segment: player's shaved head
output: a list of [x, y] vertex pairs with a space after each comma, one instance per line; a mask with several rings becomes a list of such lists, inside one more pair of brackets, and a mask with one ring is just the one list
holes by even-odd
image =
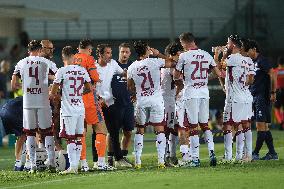
[[190, 43], [195, 42], [195, 38], [193, 34], [189, 32], [185, 32], [181, 34], [180, 34], [179, 38], [181, 42], [182, 41], [188, 43]]
[[28, 47], [28, 51], [31, 52], [37, 51], [42, 49], [42, 47], [40, 41], [36, 40], [33, 40], [29, 42]]
[[82, 39], [79, 43], [79, 48], [82, 49], [86, 49], [90, 47], [93, 47], [93, 44], [91, 40], [89, 39]]
[[53, 43], [49, 40], [45, 39], [46, 40], [41, 40], [41, 44], [43, 47], [48, 46], [48, 47], [52, 45], [53, 47]]
[[231, 35], [227, 38], [232, 41], [232, 42], [237, 48], [241, 48], [242, 46], [241, 38], [237, 35]]
[[68, 58], [69, 57], [70, 57], [75, 54], [75, 49], [71, 46], [65, 46], [62, 50], [62, 57]]

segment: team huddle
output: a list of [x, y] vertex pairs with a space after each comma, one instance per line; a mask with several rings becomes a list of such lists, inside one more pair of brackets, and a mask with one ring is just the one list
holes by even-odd
[[[98, 157], [93, 168], [100, 170], [112, 170], [122, 167], [133, 167], [139, 170], [143, 165], [141, 159], [143, 147], [143, 139], [146, 127], [153, 126], [155, 131], [158, 162], [158, 168], [166, 168], [166, 166], [183, 167], [200, 167], [199, 142], [199, 131], [204, 132], [204, 139], [208, 147], [208, 153], [210, 166], [217, 166], [217, 158], [214, 151], [213, 135], [208, 125], [209, 117], [209, 102], [210, 98], [208, 86], [208, 80], [218, 78], [226, 96], [223, 117], [224, 122], [223, 126], [224, 144], [225, 149], [223, 163], [237, 162], [235, 163], [249, 162], [253, 160], [251, 123], [253, 97], [250, 91], [250, 86], [254, 81], [255, 65], [249, 55], [255, 48], [253, 41], [242, 39], [235, 35], [228, 36], [227, 46], [219, 46], [214, 48], [214, 57], [205, 51], [198, 48], [192, 33], [182, 33], [179, 37], [180, 43], [170, 43], [163, 54], [142, 41], [137, 41], [132, 44], [137, 55], [137, 60], [124, 67], [111, 58], [111, 47], [106, 44], [97, 45], [98, 62], [91, 56], [93, 47], [90, 40], [82, 40], [79, 45], [79, 53], [75, 53], [71, 46], [64, 47], [62, 51], [64, 66], [58, 69], [55, 63], [45, 58], [39, 56], [42, 47], [39, 41], [33, 40], [28, 45], [29, 56], [23, 59], [16, 65], [11, 82], [12, 88], [19, 86], [19, 80], [22, 80], [23, 98], [23, 128], [27, 137], [26, 145], [30, 163], [30, 172], [35, 172], [37, 168], [36, 159], [36, 134], [39, 130], [47, 153], [47, 162], [48, 170], [55, 172], [55, 147], [51, 106], [56, 100], [61, 99], [59, 136], [67, 140], [67, 152], [70, 165], [62, 174], [77, 173], [80, 161], [83, 172], [89, 170], [84, 153], [86, 146], [85, 138], [87, 125], [92, 125], [95, 137], [92, 141]], [[125, 137], [131, 135], [134, 125], [137, 130], [134, 136], [134, 151], [135, 161], [133, 165], [126, 159], [128, 148], [119, 146], [119, 125], [131, 125], [127, 128], [122, 128]], [[121, 88], [115, 91], [111, 81], [116, 78], [124, 80]], [[124, 87], [129, 96], [130, 107], [118, 93]], [[105, 157], [108, 148], [108, 155], [115, 156], [115, 163], [106, 162]], [[236, 144], [236, 151], [235, 158], [233, 158], [233, 130], [235, 130]], [[182, 159], [178, 160], [176, 153], [178, 144]], [[118, 104], [127, 112], [124, 116], [120, 116], [122, 110], [117, 108]], [[130, 46], [122, 46], [130, 51]], [[49, 79], [54, 82], [49, 86]], [[122, 142], [129, 146], [129, 142]]]

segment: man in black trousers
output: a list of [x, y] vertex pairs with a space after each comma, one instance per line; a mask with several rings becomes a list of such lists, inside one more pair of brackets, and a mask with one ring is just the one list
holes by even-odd
[[[276, 102], [276, 89], [275, 78], [271, 64], [265, 57], [260, 54], [260, 50], [258, 45], [256, 41], [251, 40], [249, 43], [250, 45], [249, 49], [248, 54], [253, 61], [254, 61], [256, 70], [256, 74], [254, 78], [254, 82], [251, 86], [250, 90], [252, 94], [253, 98], [253, 103], [254, 115], [256, 123], [257, 133], [257, 139], [255, 148], [252, 155], [252, 160], [278, 160], [278, 156], [274, 149], [273, 138], [271, 133], [269, 129], [269, 125], [271, 122], [271, 103]], [[267, 145], [269, 152], [263, 157], [259, 159], [259, 152], [262, 146], [264, 141]]]

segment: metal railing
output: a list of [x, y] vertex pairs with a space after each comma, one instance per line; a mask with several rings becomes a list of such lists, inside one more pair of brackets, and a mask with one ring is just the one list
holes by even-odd
[[[80, 39], [83, 37], [89, 37], [95, 39], [118, 39], [157, 38], [169, 38], [171, 27], [169, 19], [158, 18], [148, 19], [137, 19], [93, 19], [73, 21], [44, 21], [36, 19], [29, 19], [24, 22], [24, 29], [30, 34], [31, 38], [39, 39], [46, 38], [55, 40], [76, 39]], [[176, 19], [174, 29], [176, 35], [178, 35], [182, 32], [188, 31], [192, 32], [199, 37], [207, 37], [214, 34], [219, 31], [226, 22], [227, 22], [228, 18], [182, 18], [180, 19]]]

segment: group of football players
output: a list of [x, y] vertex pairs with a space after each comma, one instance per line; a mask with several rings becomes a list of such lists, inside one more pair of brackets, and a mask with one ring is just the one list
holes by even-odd
[[[185, 32], [179, 36], [179, 42], [170, 43], [166, 48], [164, 54], [153, 48], [143, 41], [134, 42], [133, 47], [137, 55], [137, 60], [125, 67], [120, 63], [112, 59], [112, 48], [108, 45], [102, 44], [97, 47], [98, 62], [92, 57], [93, 46], [90, 40], [81, 40], [76, 54], [71, 46], [67, 46], [62, 49], [62, 59], [64, 63], [64, 67], [58, 69], [55, 63], [41, 56], [43, 48], [40, 41], [32, 40], [28, 46], [29, 56], [19, 61], [15, 68], [11, 82], [12, 89], [17, 89], [22, 85], [23, 93], [23, 127], [26, 137], [26, 146], [30, 164], [30, 172], [35, 172], [37, 168], [36, 161], [36, 133], [39, 133], [47, 153], [47, 159], [46, 164], [51, 172], [55, 171], [55, 156], [54, 127], [50, 105], [60, 101], [60, 129], [59, 136], [67, 140], [67, 152], [70, 165], [62, 174], [77, 173], [80, 160], [83, 172], [89, 170], [86, 158], [86, 125], [92, 125], [95, 137], [92, 141], [98, 157], [94, 167], [99, 170], [113, 170], [120, 167], [130, 167], [128, 159], [119, 159], [120, 163], [109, 165], [105, 160], [107, 145], [116, 145], [112, 142], [107, 142], [115, 139], [116, 135], [112, 130], [110, 122], [116, 122], [117, 117], [112, 114], [119, 109], [113, 107], [120, 99], [115, 94], [110, 83], [115, 74], [126, 80], [123, 84], [127, 88], [133, 104], [133, 111], [126, 115], [126, 119], [135, 119], [136, 131], [134, 137], [134, 147], [135, 161], [133, 166], [137, 169], [142, 167], [141, 159], [143, 147], [143, 140], [146, 127], [153, 126], [155, 131], [158, 162], [158, 168], [163, 168], [167, 166], [200, 167], [199, 145], [199, 131], [204, 132], [204, 139], [208, 149], [210, 166], [217, 166], [217, 160], [214, 150], [214, 144], [212, 132], [208, 125], [209, 117], [209, 99], [208, 80], [218, 78], [226, 95], [223, 120], [224, 120], [223, 128], [225, 152], [222, 162], [227, 163], [234, 162], [238, 163], [249, 162], [253, 159], [252, 144], [252, 136], [250, 120], [253, 115], [253, 97], [250, 90], [250, 85], [254, 83], [254, 76], [256, 72], [255, 64], [252, 59], [257, 50], [254, 41], [242, 38], [236, 35], [228, 36], [226, 45], [213, 48], [214, 57], [205, 51], [198, 48], [193, 33]], [[234, 160], [232, 151], [233, 143], [233, 130], [235, 130], [236, 146], [236, 154]], [[178, 143], [182, 159], [178, 161], [176, 150]], [[121, 47], [130, 51], [130, 46], [125, 45]], [[48, 80], [53, 80], [53, 84], [49, 86]], [[107, 133], [111, 134], [107, 141]], [[117, 149], [112, 147], [115, 154]]]

